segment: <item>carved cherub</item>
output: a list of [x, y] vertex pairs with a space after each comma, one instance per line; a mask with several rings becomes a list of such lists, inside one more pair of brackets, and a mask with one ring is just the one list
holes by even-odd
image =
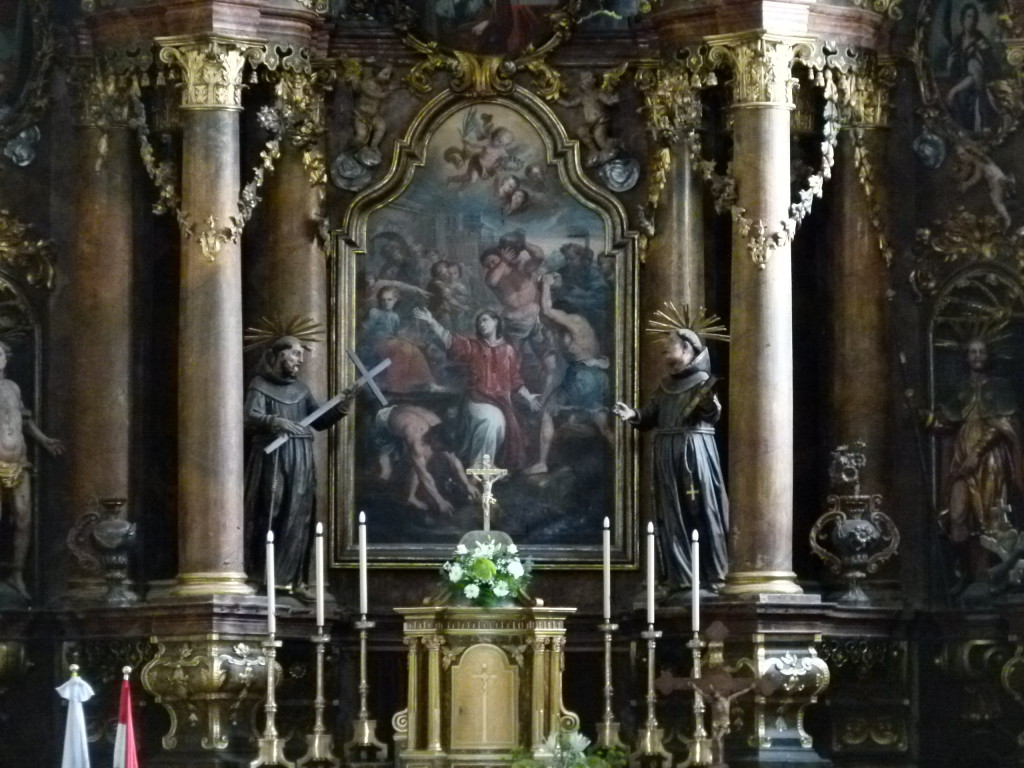
[[402, 87], [392, 83], [393, 71], [392, 66], [386, 65], [375, 72], [369, 67], [364, 68], [358, 76], [351, 78], [354, 100], [354, 150], [356, 159], [365, 166], [375, 166], [381, 162], [380, 145], [388, 128], [381, 114], [381, 108], [386, 98]]
[[603, 164], [617, 155], [621, 147], [621, 141], [612, 135], [610, 108], [618, 103], [620, 99], [616, 94], [603, 90], [597, 80], [596, 74], [592, 70], [584, 69], [578, 73], [576, 93], [570, 98], [559, 99], [559, 103], [563, 106], [572, 108], [581, 106], [585, 123], [577, 131], [577, 136], [587, 149], [585, 165], [591, 167]]
[[960, 191], [966, 191], [983, 180], [988, 190], [989, 197], [1000, 219], [1007, 228], [1011, 225], [1011, 217], [1007, 209], [1006, 201], [1015, 197], [1015, 179], [1013, 175], [1005, 173], [994, 161], [979, 148], [972, 144], [964, 143], [957, 146], [955, 152], [956, 161], [955, 172], [958, 178]]

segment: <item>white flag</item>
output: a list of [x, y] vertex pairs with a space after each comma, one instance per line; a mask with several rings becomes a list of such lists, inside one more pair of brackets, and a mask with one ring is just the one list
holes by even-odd
[[60, 696], [68, 701], [68, 709], [65, 733], [64, 746], [61, 768], [90, 768], [90, 763], [85, 718], [82, 704], [94, 695], [93, 688], [77, 675], [78, 665], [71, 665], [71, 678], [56, 689]]

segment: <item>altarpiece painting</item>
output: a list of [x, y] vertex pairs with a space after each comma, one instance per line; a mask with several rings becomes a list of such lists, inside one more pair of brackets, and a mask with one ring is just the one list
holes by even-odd
[[[334, 530], [351, 532], [359, 510], [372, 522], [371, 560], [393, 564], [435, 562], [447, 556], [463, 531], [480, 527], [479, 490], [466, 473], [489, 459], [509, 473], [493, 487], [497, 503], [493, 522], [540, 563], [599, 562], [602, 518], [612, 516], [615, 560], [633, 562], [634, 469], [628, 434], [614, 426], [610, 410], [615, 400], [632, 395], [635, 253], [620, 204], [582, 175], [578, 147], [540, 98], [516, 89], [510, 96], [466, 99], [445, 92], [425, 107], [410, 127], [383, 182], [355, 197], [335, 244], [337, 313], [332, 326], [338, 387], [354, 376], [345, 350], [355, 350], [366, 366], [391, 361], [378, 380], [387, 405], [363, 391], [342, 435], [336, 439], [332, 463], [335, 514], [344, 516]], [[354, 542], [350, 532], [334, 549], [343, 561], [351, 555]]]

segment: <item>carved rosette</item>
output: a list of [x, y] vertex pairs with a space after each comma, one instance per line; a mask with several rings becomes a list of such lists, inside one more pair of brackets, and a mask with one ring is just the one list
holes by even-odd
[[[171, 726], [161, 741], [165, 750], [196, 751], [226, 750], [233, 736], [247, 737], [251, 708], [264, 700], [267, 678], [267, 659], [254, 638], [228, 637], [212, 634], [203, 636], [177, 638], [165, 641], [153, 638], [158, 647], [156, 655], [142, 670], [142, 684], [168, 712]], [[276, 679], [281, 679], [282, 672], [277, 664]]]
[[708, 37], [709, 47], [708, 58], [712, 65], [729, 67], [732, 71], [732, 105], [737, 108], [759, 106], [770, 106], [788, 109], [794, 109], [793, 89], [797, 81], [792, 75], [791, 66], [796, 55], [794, 40], [766, 35], [748, 36], [730, 36]]
[[206, 38], [157, 38], [161, 46], [159, 57], [161, 62], [172, 65], [172, 73], [176, 68], [181, 78], [182, 90], [181, 109], [206, 110], [212, 109], [242, 111], [241, 98], [244, 83], [245, 64], [257, 65], [264, 59], [266, 47], [249, 41], [210, 37]]

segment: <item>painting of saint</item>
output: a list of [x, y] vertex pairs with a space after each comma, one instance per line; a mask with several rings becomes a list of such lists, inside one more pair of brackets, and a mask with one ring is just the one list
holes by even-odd
[[493, 488], [497, 503], [491, 523], [538, 556], [565, 557], [569, 545], [598, 545], [602, 518], [617, 508], [616, 440], [611, 408], [622, 387], [616, 318], [621, 318], [626, 257], [615, 247], [607, 213], [573, 187], [536, 126], [508, 104], [478, 101], [449, 111], [427, 140], [422, 162], [403, 189], [366, 214], [365, 253], [356, 254], [354, 343], [368, 364], [389, 357], [393, 363], [379, 380], [388, 406], [363, 396], [356, 409], [358, 444], [354, 449], [354, 507], [374, 519], [375, 542], [398, 553], [405, 546], [419, 553], [432, 543], [447, 549], [464, 531], [481, 525], [479, 493], [466, 479], [466, 470], [483, 463], [485, 454], [510, 474]]
[[939, 97], [956, 126], [972, 134], [983, 134], [998, 130], [1014, 100], [1013, 92], [1014, 86], [1009, 77], [997, 14], [992, 11], [989, 4], [963, 0], [950, 0], [941, 4], [933, 20], [931, 59]]

